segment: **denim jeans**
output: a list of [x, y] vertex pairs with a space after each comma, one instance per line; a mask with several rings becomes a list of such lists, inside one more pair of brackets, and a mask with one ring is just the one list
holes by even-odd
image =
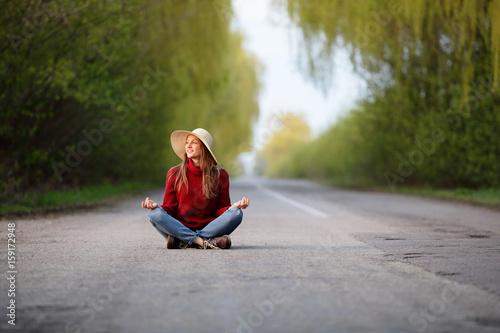
[[165, 211], [159, 207], [151, 210], [150, 209], [149, 216], [150, 221], [160, 234], [166, 238], [171, 235], [186, 243], [191, 244], [197, 236], [205, 238], [219, 237], [225, 235], [229, 235], [238, 227], [241, 222], [243, 217], [243, 213], [241, 209], [235, 207], [231, 207], [201, 230], [193, 231], [176, 219], [171, 216]]

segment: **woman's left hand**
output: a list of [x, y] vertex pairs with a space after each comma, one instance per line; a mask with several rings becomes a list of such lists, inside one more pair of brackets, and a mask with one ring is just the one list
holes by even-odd
[[234, 204], [230, 207], [235, 207], [237, 208], [244, 209], [248, 207], [250, 202], [249, 198], [243, 197], [240, 201], [233, 203]]

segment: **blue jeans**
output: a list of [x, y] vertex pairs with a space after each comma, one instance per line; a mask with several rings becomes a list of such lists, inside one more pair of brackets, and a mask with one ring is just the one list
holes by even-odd
[[197, 236], [204, 238], [218, 237], [231, 234], [239, 225], [241, 222], [243, 217], [243, 213], [241, 209], [235, 207], [231, 207], [201, 230], [193, 231], [176, 219], [171, 216], [160, 207], [150, 210], [149, 215], [150, 221], [160, 234], [166, 238], [171, 235], [186, 243], [191, 244]]

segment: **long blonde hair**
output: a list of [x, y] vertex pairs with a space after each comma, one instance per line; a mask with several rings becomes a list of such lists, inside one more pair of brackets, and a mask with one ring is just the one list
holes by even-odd
[[[202, 171], [202, 186], [205, 199], [210, 199], [217, 196], [216, 188], [218, 187], [220, 175], [220, 167], [216, 163], [213, 157], [204, 144], [200, 142], [202, 147], [200, 161], [200, 167]], [[186, 153], [184, 153], [183, 160], [181, 164], [175, 170], [170, 176], [176, 176], [174, 185], [179, 193], [183, 185], [186, 186], [186, 191], [188, 190], [187, 171], [188, 158]]]

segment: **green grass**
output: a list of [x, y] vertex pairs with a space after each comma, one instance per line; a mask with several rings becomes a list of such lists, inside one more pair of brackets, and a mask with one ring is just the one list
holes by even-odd
[[137, 194], [142, 190], [157, 187], [158, 184], [139, 182], [123, 182], [118, 184], [107, 184], [83, 186], [78, 189], [59, 191], [52, 191], [44, 193], [36, 192], [30, 192], [19, 196], [9, 202], [0, 204], [0, 217], [11, 217], [16, 216], [39, 215], [54, 212], [63, 211], [67, 211], [98, 206], [112, 199], [121, 198]]
[[346, 179], [340, 179], [332, 180], [330, 179], [324, 182], [336, 186], [344, 188], [396, 193], [397, 194], [417, 195], [418, 196], [432, 197], [457, 201], [465, 202], [496, 208], [500, 208], [500, 189], [469, 189], [465, 188], [449, 189], [436, 189], [428, 187], [408, 187], [397, 186], [394, 192], [392, 192], [388, 186], [381, 186], [375, 183]]
[[478, 189], [478, 190], [459, 188], [454, 190], [432, 189], [418, 189], [405, 187], [396, 190], [395, 193], [400, 193], [414, 195], [427, 196], [466, 202], [478, 204], [491, 207], [500, 208], [500, 190], [496, 189]]

